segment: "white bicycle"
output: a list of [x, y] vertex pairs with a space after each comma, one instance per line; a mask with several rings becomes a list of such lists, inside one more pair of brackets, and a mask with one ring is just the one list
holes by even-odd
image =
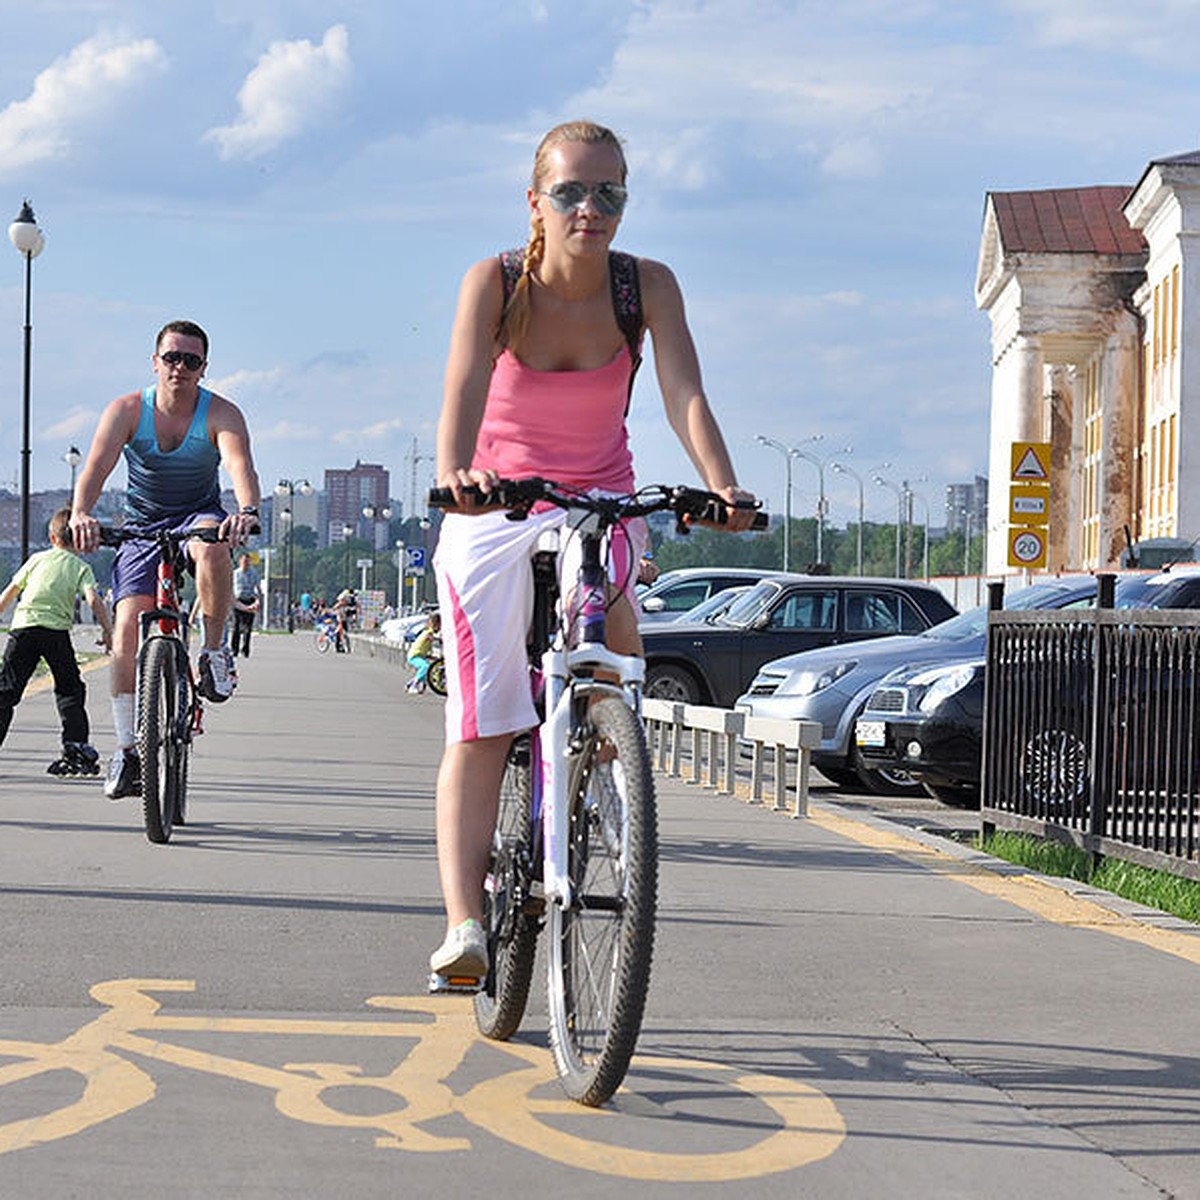
[[[605, 644], [607, 574], [601, 557], [607, 532], [626, 520], [670, 510], [685, 533], [688, 519], [723, 524], [726, 503], [713, 493], [682, 487], [651, 486], [626, 497], [596, 497], [540, 479], [500, 481], [483, 502], [507, 508], [515, 520], [525, 517], [534, 503], [547, 502], [570, 511], [569, 529], [581, 538], [582, 560], [570, 614], [559, 607], [555, 548], [540, 548], [533, 557], [534, 611], [528, 640], [531, 684], [542, 724], [514, 739], [503, 778], [498, 821], [485, 888], [485, 922], [491, 966], [485, 980], [431, 977], [431, 991], [473, 991], [477, 1026], [486, 1037], [504, 1041], [515, 1033], [523, 1017], [532, 977], [537, 936], [546, 921], [550, 930], [548, 981], [551, 1044], [562, 1085], [570, 1098], [592, 1107], [604, 1103], [622, 1083], [638, 1039], [649, 983], [655, 931], [657, 880], [657, 819], [652, 767], [639, 714], [645, 662], [639, 657], [614, 653]], [[448, 509], [456, 503], [449, 489], [433, 489], [429, 505]], [[766, 515], [758, 513], [755, 527], [766, 528]]]

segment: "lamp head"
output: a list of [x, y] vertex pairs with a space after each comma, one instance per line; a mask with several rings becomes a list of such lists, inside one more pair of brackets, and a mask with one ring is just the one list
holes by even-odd
[[30, 259], [37, 257], [45, 246], [45, 238], [39, 227], [28, 199], [26, 199], [18, 216], [9, 227], [8, 234], [12, 243], [18, 252]]

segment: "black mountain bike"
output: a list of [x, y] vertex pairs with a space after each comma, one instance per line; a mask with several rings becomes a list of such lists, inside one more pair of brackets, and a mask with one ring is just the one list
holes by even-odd
[[127, 541], [155, 541], [159, 550], [155, 606], [141, 614], [135, 683], [137, 748], [140, 760], [142, 805], [146, 836], [152, 843], [165, 844], [170, 840], [174, 827], [185, 825], [189, 760], [194, 737], [202, 733], [203, 708], [188, 650], [189, 621], [179, 602], [178, 585], [186, 566], [185, 544], [192, 539], [213, 543], [221, 540], [217, 527], [202, 527], [185, 532], [172, 530], [150, 532], [133, 529], [101, 527], [101, 545], [116, 546]]

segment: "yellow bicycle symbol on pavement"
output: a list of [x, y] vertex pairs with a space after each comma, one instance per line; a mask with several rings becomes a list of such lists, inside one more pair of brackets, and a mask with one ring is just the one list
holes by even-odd
[[[620, 1177], [666, 1181], [727, 1181], [791, 1170], [832, 1155], [845, 1136], [845, 1125], [833, 1102], [813, 1087], [777, 1076], [743, 1073], [718, 1063], [678, 1058], [637, 1058], [637, 1069], [722, 1088], [767, 1108], [774, 1118], [749, 1121], [747, 1128], [770, 1130], [751, 1144], [734, 1149], [683, 1153], [624, 1148], [610, 1140], [594, 1140], [565, 1127], [611, 1122], [615, 1114], [675, 1116], [669, 1105], [624, 1089], [606, 1110], [585, 1109], [557, 1095], [549, 1052], [523, 1043], [486, 1044], [519, 1061], [517, 1067], [458, 1091], [447, 1082], [479, 1043], [469, 1004], [431, 997], [375, 997], [366, 1002], [372, 1008], [400, 1012], [404, 1017], [381, 1020], [219, 1017], [165, 1014], [153, 993], [193, 993], [193, 980], [113, 980], [93, 986], [89, 993], [106, 1011], [55, 1044], [0, 1039], [0, 1090], [53, 1071], [70, 1071], [83, 1079], [82, 1093], [75, 1101], [49, 1113], [0, 1124], [0, 1154], [66, 1138], [131, 1111], [155, 1099], [157, 1084], [131, 1056], [256, 1085], [272, 1093], [279, 1114], [314, 1125], [375, 1130], [377, 1147], [431, 1153], [470, 1149], [470, 1139], [436, 1133], [424, 1126], [450, 1114], [460, 1114], [479, 1129], [557, 1162]], [[403, 1055], [391, 1071], [370, 1075], [359, 1063], [292, 1062], [277, 1066], [230, 1057], [169, 1040], [172, 1034], [231, 1034], [362, 1039], [403, 1043]], [[361, 1089], [372, 1110], [380, 1093], [391, 1108], [362, 1113], [347, 1095]]]

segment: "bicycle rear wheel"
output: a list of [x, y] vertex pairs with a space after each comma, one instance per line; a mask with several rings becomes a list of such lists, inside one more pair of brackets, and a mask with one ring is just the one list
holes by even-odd
[[538, 916], [531, 912], [532, 851], [531, 748], [529, 734], [516, 738], [509, 753], [502, 782], [497, 824], [484, 892], [484, 924], [489, 946], [489, 972], [484, 988], [474, 996], [475, 1021], [482, 1035], [494, 1040], [507, 1040], [517, 1031], [523, 1017], [532, 979], [538, 931]]
[[639, 1035], [649, 981], [655, 929], [657, 877], [657, 825], [653, 778], [640, 720], [618, 697], [607, 697], [590, 705], [591, 732], [573, 766], [568, 861], [572, 895], [570, 908], [551, 903], [549, 980], [550, 1038], [562, 1084], [569, 1097], [586, 1105], [599, 1106], [615, 1092], [624, 1078]]
[[140, 760], [144, 824], [147, 837], [151, 842], [162, 844], [169, 841], [175, 820], [179, 762], [177, 725], [179, 686], [177, 662], [173, 644], [167, 638], [155, 638], [147, 646], [141, 673], [139, 702], [138, 749]]
[[426, 679], [431, 691], [440, 696], [447, 695], [445, 668], [444, 659], [436, 659], [431, 663]]

